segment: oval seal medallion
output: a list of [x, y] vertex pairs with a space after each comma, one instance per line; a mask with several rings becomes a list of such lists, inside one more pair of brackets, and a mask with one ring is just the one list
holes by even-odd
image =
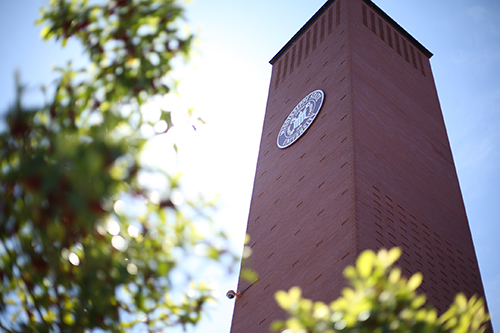
[[295, 142], [307, 129], [311, 124], [319, 112], [324, 99], [324, 94], [322, 90], [315, 90], [302, 99], [292, 111], [283, 124], [279, 132], [277, 139], [277, 146], [280, 148], [286, 148]]

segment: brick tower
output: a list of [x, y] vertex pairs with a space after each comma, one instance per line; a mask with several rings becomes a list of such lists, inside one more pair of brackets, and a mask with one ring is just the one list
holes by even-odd
[[[345, 283], [342, 273], [346, 265], [353, 264], [360, 253], [366, 249], [401, 247], [404, 253], [398, 263], [407, 277], [418, 271], [423, 273], [424, 281], [420, 289], [441, 312], [447, 308], [459, 291], [470, 297], [474, 294], [484, 295], [480, 274], [452, 156], [429, 61], [432, 54], [370, 0], [329, 0], [271, 60], [272, 73], [247, 229], [253, 254], [244, 264], [258, 272], [261, 279], [236, 300], [231, 333], [268, 332], [269, 324], [284, 315], [274, 300], [274, 293], [297, 285], [302, 288], [305, 297], [327, 302], [337, 299]], [[245, 290], [250, 283], [240, 279], [239, 290]]]

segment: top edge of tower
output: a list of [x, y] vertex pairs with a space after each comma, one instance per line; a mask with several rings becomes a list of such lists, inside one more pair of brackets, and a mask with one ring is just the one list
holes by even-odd
[[[434, 55], [425, 47], [412, 36], [402, 27], [373, 2], [369, 0], [363, 0], [369, 7], [400, 33], [427, 57], [430, 58]], [[270, 64], [274, 65], [279, 58], [307, 31], [309, 27], [313, 25], [316, 21], [336, 0], [328, 0], [302, 27], [285, 45], [269, 62]]]

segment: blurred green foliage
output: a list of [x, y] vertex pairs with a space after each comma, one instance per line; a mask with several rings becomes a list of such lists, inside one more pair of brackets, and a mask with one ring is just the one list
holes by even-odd
[[270, 328], [275, 331], [304, 333], [337, 332], [376, 333], [395, 332], [472, 333], [485, 331], [489, 316], [485, 310], [483, 300], [473, 297], [469, 300], [462, 294], [458, 294], [447, 312], [438, 317], [437, 311], [431, 306], [425, 307], [426, 299], [424, 295], [417, 294], [416, 290], [422, 282], [422, 273], [417, 273], [408, 279], [402, 276], [399, 268], [392, 266], [402, 253], [398, 247], [388, 250], [381, 250], [377, 254], [370, 250], [364, 251], [357, 260], [355, 267], [349, 265], [343, 272], [351, 287], [343, 289], [341, 296], [329, 305], [321, 302], [315, 302], [301, 297], [301, 288], [295, 287], [287, 291], [278, 291], [275, 296], [278, 303], [290, 316], [286, 321], [275, 321]]
[[[114, 332], [130, 331], [137, 328], [159, 332], [165, 327], [198, 323], [205, 303], [213, 298], [210, 286], [205, 282], [191, 283], [183, 292], [176, 289], [176, 280], [190, 281], [189, 273], [179, 267], [194, 251], [201, 258], [229, 262], [235, 258], [227, 251], [226, 235], [214, 229], [210, 221], [211, 204], [201, 199], [183, 202], [175, 199], [181, 191], [181, 176], [150, 167], [139, 158], [148, 139], [142, 133], [162, 121], [161, 133], [165, 133], [173, 126], [170, 112], [162, 110], [158, 120], [144, 117], [144, 106], [159, 96], [175, 91], [176, 82], [172, 75], [176, 62], [189, 60], [193, 37], [186, 29], [182, 5], [176, 0], [124, 0], [89, 2], [82, 0], [51, 0], [50, 5], [41, 10], [42, 38], [60, 40], [63, 46], [69, 38], [80, 41], [90, 64], [84, 69], [58, 68], [60, 76], [42, 108], [25, 110], [21, 104], [22, 86], [18, 84], [18, 100], [6, 116], [7, 130], [0, 134], [0, 330], [15, 332], [85, 332], [98, 328]], [[164, 191], [156, 192], [140, 179], [146, 175], [165, 183]]]

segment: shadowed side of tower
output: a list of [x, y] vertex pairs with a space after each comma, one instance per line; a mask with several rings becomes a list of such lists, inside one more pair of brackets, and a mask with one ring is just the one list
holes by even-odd
[[352, 52], [352, 71], [356, 199], [357, 246], [359, 250], [398, 246], [402, 248], [403, 254], [398, 264], [408, 276], [420, 270], [424, 276], [424, 282], [420, 289], [440, 311], [446, 310], [458, 292], [463, 292], [469, 297], [475, 294], [485, 296], [456, 172], [426, 50], [417, 43], [407, 39], [384, 13], [369, 2], [359, 1], [360, 10], [353, 10], [351, 30]]
[[[256, 284], [240, 279], [238, 291], [247, 290], [236, 300], [231, 333], [266, 332], [273, 320], [285, 318], [274, 299], [274, 292], [300, 286], [305, 297], [328, 302], [338, 297], [345, 283], [342, 273], [346, 265], [353, 264], [361, 250], [400, 246], [404, 252], [399, 264], [407, 276], [419, 271], [424, 273], [423, 291], [429, 295], [429, 301], [442, 311], [447, 307], [458, 291], [484, 296], [473, 245], [429, 62], [430, 53], [369, 0], [329, 0], [270, 62], [273, 66], [247, 229], [253, 254], [242, 266], [256, 271], [261, 279]], [[315, 120], [296, 142], [284, 149], [279, 148], [276, 141], [282, 125], [296, 105], [306, 96], [317, 89], [324, 91], [323, 105]]]

